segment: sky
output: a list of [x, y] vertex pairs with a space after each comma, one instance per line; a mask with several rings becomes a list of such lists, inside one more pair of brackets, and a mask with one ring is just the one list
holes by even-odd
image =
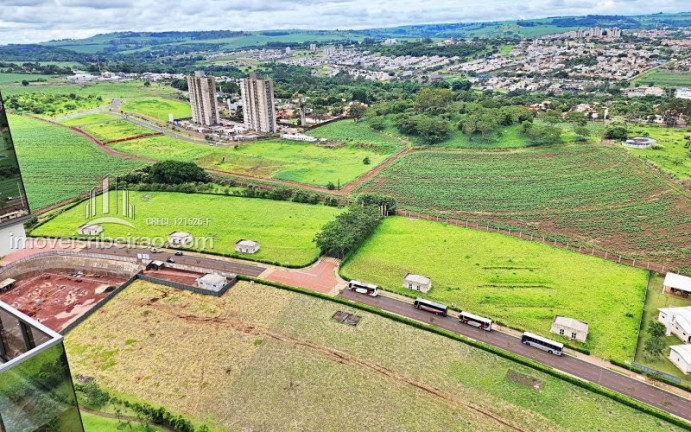
[[314, 29], [357, 29], [415, 24], [466, 22], [537, 18], [556, 16], [596, 14], [619, 14], [628, 15], [691, 10], [689, 0], [437, 0], [19, 0], [0, 0], [0, 45], [12, 43], [31, 43], [68, 38], [79, 39], [97, 34], [121, 31], [218, 30]]

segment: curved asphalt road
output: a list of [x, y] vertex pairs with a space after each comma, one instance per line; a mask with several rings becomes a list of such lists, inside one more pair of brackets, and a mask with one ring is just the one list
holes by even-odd
[[208, 269], [255, 277], [259, 276], [267, 268], [258, 264], [243, 263], [235, 261], [228, 261], [216, 258], [205, 256], [193, 255], [183, 252], [183, 256], [176, 256], [173, 252], [161, 249], [159, 253], [152, 253], [145, 249], [127, 249], [116, 247], [101, 248], [93, 247], [88, 248], [84, 248], [83, 252], [97, 253], [107, 255], [124, 256], [137, 258], [137, 254], [145, 253], [149, 255], [149, 259], [154, 260], [166, 261], [169, 258], [174, 259], [176, 263], [186, 265], [200, 267]]
[[561, 371], [600, 385], [661, 409], [691, 422], [691, 401], [681, 397], [632, 378], [567, 355], [556, 356], [535, 348], [522, 344], [518, 338], [495, 331], [488, 332], [471, 326], [459, 323], [457, 318], [437, 316], [414, 308], [411, 304], [383, 296], [373, 297], [356, 293], [345, 289], [340, 296], [357, 302], [366, 304], [423, 322], [430, 323], [430, 318], [434, 318], [433, 325], [443, 328], [468, 337], [506, 350], [537, 361]]

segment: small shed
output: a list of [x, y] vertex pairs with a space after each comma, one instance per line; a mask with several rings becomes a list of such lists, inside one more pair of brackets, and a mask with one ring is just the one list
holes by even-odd
[[687, 296], [691, 293], [691, 277], [686, 276], [674, 273], [668, 272], [665, 277], [663, 284], [664, 290], [672, 293]]
[[103, 228], [101, 225], [97, 224], [85, 224], [80, 226], [77, 230], [80, 235], [89, 235], [91, 236], [98, 235], [103, 232]]
[[168, 242], [170, 246], [178, 247], [182, 247], [186, 246], [192, 242], [192, 234], [188, 232], [180, 231], [176, 231], [168, 234]]
[[221, 290], [227, 283], [227, 278], [219, 274], [213, 273], [209, 273], [196, 279], [196, 282], [199, 288], [217, 291]]
[[0, 282], [0, 293], [7, 291], [13, 288], [15, 283], [16, 283], [16, 279], [8, 278]]
[[416, 274], [408, 273], [403, 279], [403, 287], [406, 288], [426, 293], [432, 288], [432, 283], [431, 279], [425, 276]]
[[686, 344], [684, 345], [675, 345], [670, 347], [670, 352], [669, 359], [685, 374], [691, 373], [691, 345]]
[[552, 326], [550, 332], [557, 334], [582, 342], [586, 342], [589, 329], [588, 323], [576, 319], [558, 315], [556, 315], [553, 320]]
[[146, 265], [146, 269], [149, 270], [159, 270], [165, 266], [165, 262], [158, 260], [152, 260]]
[[235, 251], [241, 253], [246, 253], [253, 254], [257, 252], [260, 248], [260, 243], [252, 240], [242, 239], [235, 243]]

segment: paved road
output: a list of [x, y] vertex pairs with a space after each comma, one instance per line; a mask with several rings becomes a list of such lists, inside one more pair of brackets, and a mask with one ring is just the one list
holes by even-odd
[[256, 277], [266, 270], [266, 267], [256, 264], [245, 263], [234, 261], [229, 261], [208, 257], [202, 257], [198, 255], [192, 255], [185, 252], [182, 256], [175, 256], [173, 252], [162, 250], [158, 253], [154, 253], [141, 249], [125, 249], [117, 247], [104, 248], [88, 247], [83, 250], [85, 252], [96, 253], [137, 258], [137, 253], [148, 253], [151, 259], [165, 261], [170, 258], [174, 259], [176, 263], [185, 265], [201, 267], [214, 270]]
[[639, 381], [635, 379], [569, 356], [556, 356], [526, 345], [522, 344], [518, 338], [496, 331], [488, 332], [466, 325], [461, 325], [455, 317], [440, 317], [414, 308], [411, 304], [383, 296], [371, 297], [346, 290], [339, 296], [358, 302], [366, 304], [420, 321], [430, 323], [430, 317], [434, 319], [433, 324], [437, 326], [512, 352], [537, 361], [541, 363], [578, 377], [598, 384], [621, 393], [685, 419], [691, 421], [691, 401]]

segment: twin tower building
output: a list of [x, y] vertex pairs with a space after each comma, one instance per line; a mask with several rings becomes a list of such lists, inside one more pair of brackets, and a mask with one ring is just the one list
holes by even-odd
[[[271, 134], [277, 132], [273, 82], [269, 79], [260, 79], [256, 73], [252, 73], [249, 78], [241, 79], [240, 85], [244, 124], [246, 128], [260, 133]], [[220, 120], [218, 112], [215, 77], [206, 75], [198, 70], [194, 75], [187, 77], [192, 115], [192, 120], [196, 123], [206, 126], [213, 126], [219, 124]]]

